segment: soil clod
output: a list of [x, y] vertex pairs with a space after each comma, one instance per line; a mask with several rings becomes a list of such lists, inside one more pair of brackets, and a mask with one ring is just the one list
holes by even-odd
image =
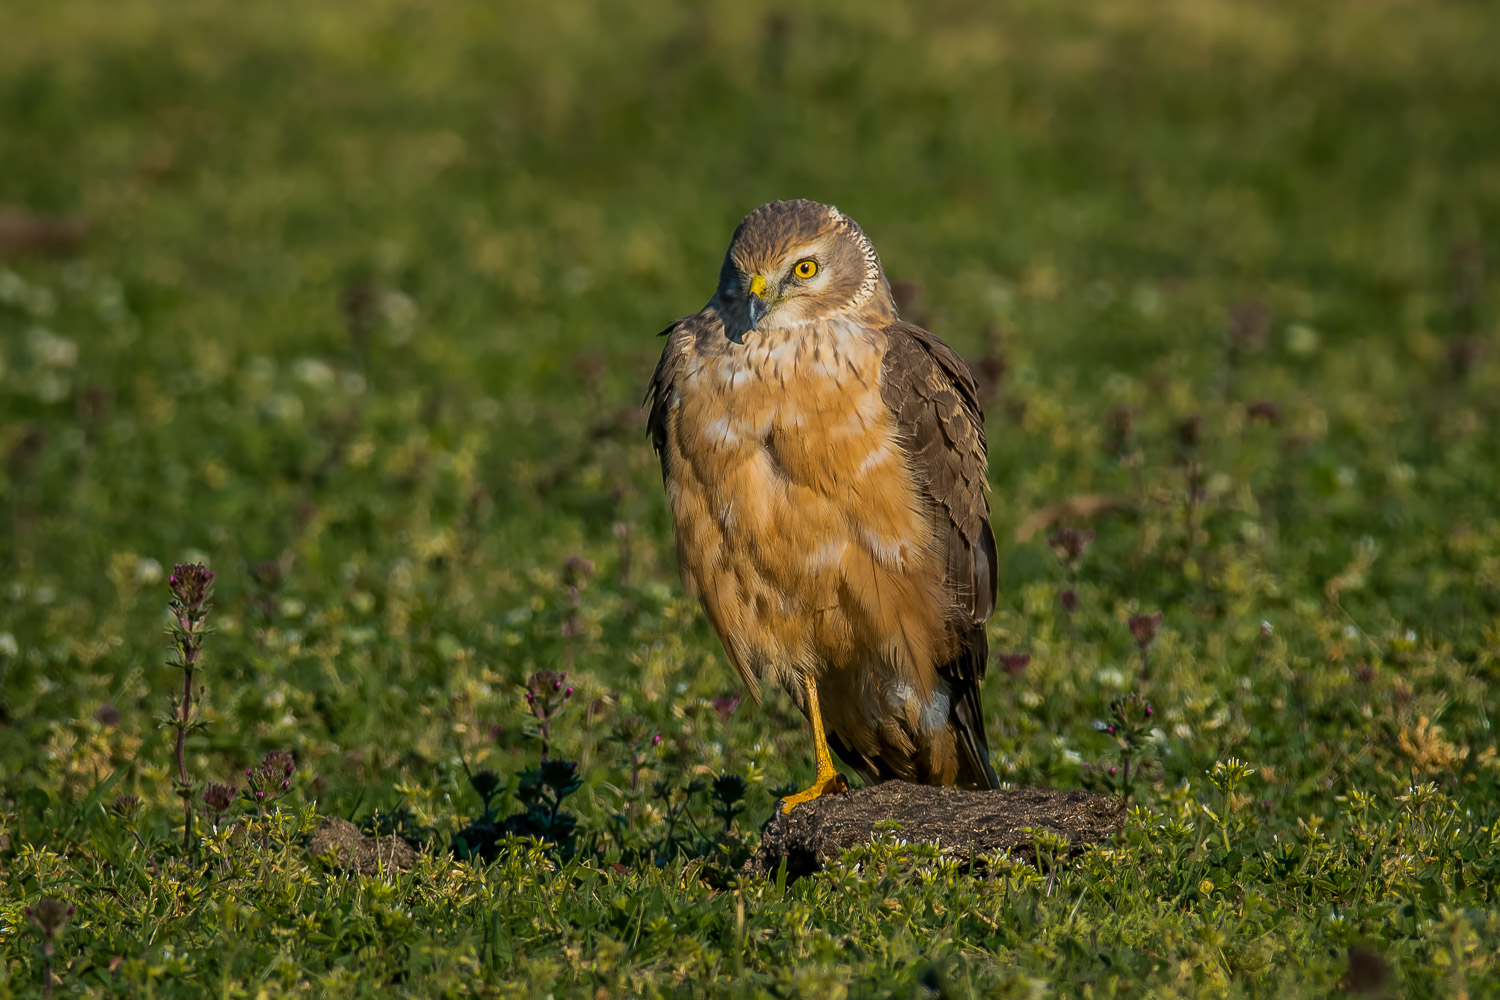
[[748, 871], [773, 875], [785, 859], [790, 879], [816, 872], [846, 849], [873, 840], [876, 824], [893, 819], [902, 825], [901, 837], [909, 841], [935, 843], [966, 856], [1007, 850], [1020, 857], [1032, 859], [1031, 829], [1048, 829], [1067, 838], [1072, 854], [1115, 833], [1122, 827], [1126, 813], [1118, 797], [1086, 792], [1026, 788], [1003, 791], [976, 791], [924, 786], [892, 781], [841, 795], [828, 795], [796, 807], [790, 814], [777, 813], [765, 826], [760, 847], [747, 864]]
[[309, 846], [309, 852], [315, 856], [330, 856], [335, 864], [341, 867], [354, 868], [364, 875], [376, 875], [384, 871], [409, 869], [416, 863], [417, 853], [406, 841], [394, 836], [376, 837], [365, 834], [354, 824], [341, 818], [330, 817], [313, 833]]

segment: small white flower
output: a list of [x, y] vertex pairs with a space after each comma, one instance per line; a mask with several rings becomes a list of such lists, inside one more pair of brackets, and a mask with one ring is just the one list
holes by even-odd
[[30, 333], [30, 349], [34, 361], [41, 366], [60, 369], [72, 368], [76, 365], [78, 358], [78, 348], [75, 342], [41, 327], [34, 327]]
[[147, 557], [138, 561], [134, 573], [134, 578], [137, 583], [144, 585], [150, 585], [160, 582], [163, 576], [163, 568], [157, 560]]
[[302, 422], [304, 414], [304, 407], [300, 398], [290, 393], [278, 393], [264, 400], [263, 407], [266, 413], [273, 418], [287, 424], [298, 424]]
[[293, 375], [296, 380], [312, 388], [326, 388], [335, 381], [335, 371], [330, 365], [321, 359], [305, 357], [297, 360], [293, 365]]
[[19, 654], [19, 646], [17, 640], [10, 632], [0, 633], [0, 656], [7, 658], [13, 658]]

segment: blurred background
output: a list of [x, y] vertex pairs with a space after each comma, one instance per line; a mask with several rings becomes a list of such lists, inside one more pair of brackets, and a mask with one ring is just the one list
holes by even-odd
[[[97, 517], [144, 549], [175, 541], [185, 525], [283, 519], [286, 482], [319, 465], [322, 430], [405, 399], [413, 427], [467, 436], [475, 481], [509, 505], [539, 464], [580, 445], [579, 433], [629, 421], [658, 347], [651, 335], [710, 296], [727, 237], [743, 212], [770, 198], [807, 197], [834, 202], [865, 225], [915, 313], [972, 359], [1002, 349], [1015, 375], [1094, 395], [1118, 373], [1208, 372], [1222, 359], [1229, 312], [1245, 303], [1279, 348], [1294, 324], [1319, 335], [1306, 365], [1350, 366], [1378, 340], [1475, 333], [1493, 284], [1482, 239], [1500, 225], [1494, 8], [1482, 3], [1339, 2], [829, 3], [708, 10], [696, 3], [112, 3], [60, 0], [30, 9], [0, 44], [0, 252], [5, 255], [4, 443], [131, 413], [130, 446], [103, 459], [147, 463], [135, 494], [76, 498], [62, 531]], [[347, 408], [358, 385], [372, 401]]]
[[[1132, 656], [1125, 616], [1160, 606], [1206, 707], [1263, 619], [1318, 662], [1353, 620], [1368, 634], [1437, 634], [1473, 666], [1499, 606], [1495, 232], [1500, 231], [1499, 16], [1493, 3], [1185, 1], [747, 4], [596, 0], [534, 4], [423, 0], [285, 3], [52, 0], [10, 12], [0, 43], [0, 441], [6, 530], [0, 540], [0, 649], [8, 761], [95, 738], [103, 705], [146, 740], [157, 697], [174, 683], [158, 652], [165, 574], [178, 559], [211, 559], [220, 593], [205, 768], [226, 766], [244, 744], [297, 746], [348, 803], [366, 769], [451, 762], [454, 739], [480, 757], [515, 722], [514, 687], [534, 668], [572, 662], [589, 697], [693, 727], [723, 753], [721, 724], [698, 709], [735, 682], [676, 580], [669, 524], [639, 405], [666, 324], [706, 302], [735, 222], [763, 200], [804, 196], [837, 204], [871, 234], [912, 318], [946, 338], [980, 370], [990, 411], [996, 529], [1006, 553], [996, 645], [1032, 652], [1033, 701], [992, 737], [1008, 776], [1037, 779], [1067, 765], [1045, 733], [1070, 733], [1108, 684], [1065, 660], [1057, 588], [1078, 585], [1084, 661]], [[1122, 496], [1134, 519], [1103, 521], [1082, 575], [1063, 570], [1044, 540], [1074, 497]], [[730, 745], [800, 730], [788, 708], [736, 715]], [[103, 758], [129, 760], [128, 740], [105, 734]]]

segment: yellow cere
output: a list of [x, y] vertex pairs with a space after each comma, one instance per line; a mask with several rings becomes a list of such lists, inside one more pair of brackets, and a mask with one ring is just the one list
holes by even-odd
[[767, 289], [767, 282], [763, 275], [757, 274], [752, 276], [749, 287], [750, 294], [757, 296], [764, 297]]
[[796, 276], [801, 279], [807, 279], [812, 277], [817, 274], [819, 268], [817, 263], [814, 259], [808, 258], [797, 262], [793, 269]]

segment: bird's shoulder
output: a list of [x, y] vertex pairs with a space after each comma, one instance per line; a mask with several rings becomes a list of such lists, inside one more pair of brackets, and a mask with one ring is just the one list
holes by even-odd
[[697, 346], [717, 331], [722, 335], [722, 317], [711, 305], [696, 313], [680, 317], [660, 331], [659, 336], [665, 338], [662, 353], [648, 385], [644, 402], [648, 409], [648, 433], [658, 454], [664, 454], [669, 428], [669, 415], [681, 382], [682, 373]]
[[940, 337], [914, 324], [898, 321], [883, 328], [885, 344], [882, 362], [882, 388], [885, 402], [902, 425], [915, 425], [928, 422], [924, 417], [934, 414], [942, 421], [958, 420], [975, 433], [980, 451], [986, 450], [983, 410], [974, 376], [967, 363]]

